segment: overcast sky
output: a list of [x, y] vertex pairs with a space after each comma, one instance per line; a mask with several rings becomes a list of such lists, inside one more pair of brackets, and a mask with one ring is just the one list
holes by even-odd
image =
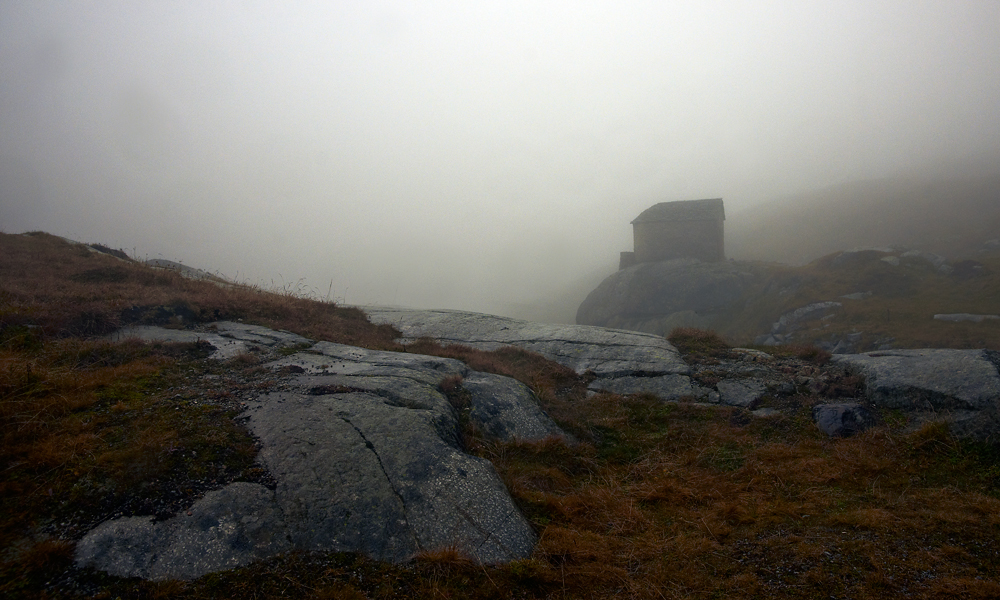
[[302, 285], [351, 303], [373, 303], [502, 312], [507, 304], [541, 301], [590, 270], [616, 266], [618, 251], [632, 248], [629, 221], [653, 202], [722, 196], [729, 215], [777, 196], [854, 180], [1000, 164], [1000, 4], [997, 0], [774, 2], [395, 1], [239, 2], [193, 1], [61, 2], [0, 1], [0, 232], [39, 230], [122, 248], [141, 257], [168, 258], [251, 282]]

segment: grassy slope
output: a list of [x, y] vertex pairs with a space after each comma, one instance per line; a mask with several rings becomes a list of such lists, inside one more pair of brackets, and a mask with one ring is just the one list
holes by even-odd
[[[885, 263], [880, 259], [900, 253], [862, 252], [842, 264], [836, 264], [837, 253], [801, 266], [778, 267], [773, 275], [749, 294], [751, 300], [719, 322], [717, 329], [742, 344], [767, 331], [780, 315], [815, 302], [840, 301], [843, 306], [826, 319], [817, 318], [803, 324], [805, 329], [797, 334], [806, 343], [843, 338], [849, 333], [861, 332], [858, 349], [873, 349], [891, 339], [895, 348], [939, 347], [1000, 349], [1000, 321], [968, 322], [949, 322], [934, 320], [933, 315], [943, 313], [1000, 314], [1000, 252], [981, 254], [973, 270], [973, 262], [957, 263], [955, 272], [948, 274], [940, 273], [929, 262], [915, 257], [901, 258], [898, 267]], [[860, 300], [845, 299], [841, 296], [858, 292], [871, 292], [871, 296]]]
[[[800, 397], [801, 410], [790, 416], [754, 420], [738, 409], [660, 403], [652, 398], [585, 394], [584, 382], [567, 370], [525, 351], [482, 352], [421, 342], [419, 350], [463, 358], [475, 367], [514, 375], [533, 387], [548, 410], [580, 443], [497, 444], [464, 431], [468, 450], [491, 459], [541, 538], [533, 558], [500, 567], [476, 566], [445, 548], [431, 551], [404, 565], [386, 565], [348, 554], [292, 554], [188, 583], [131, 581], [69, 568], [73, 538], [83, 532], [62, 523], [85, 523], [87, 513], [147, 511], [127, 504], [129, 498], [164, 492], [150, 481], [167, 479], [178, 490], [206, 480], [252, 479], [252, 441], [232, 421], [228, 394], [265, 390], [269, 382], [249, 357], [214, 367], [199, 359], [199, 347], [101, 343], [80, 337], [110, 330], [126, 317], [170, 321], [240, 318], [320, 338], [394, 350], [392, 330], [370, 326], [359, 313], [327, 304], [240, 288], [227, 289], [99, 256], [46, 235], [0, 237], [0, 470], [1, 593], [8, 598], [79, 593], [100, 597], [512, 598], [853, 597], [996, 597], [1000, 592], [1000, 465], [995, 447], [955, 442], [936, 426], [904, 436], [888, 414], [886, 426], [848, 440], [827, 440], [810, 424], [809, 407], [818, 398]], [[711, 362], [724, 346], [677, 341], [691, 360]], [[820, 369], [788, 357], [781, 368]], [[228, 379], [199, 392], [192, 382]], [[445, 390], [460, 397], [456, 381]], [[193, 416], [179, 423], [177, 412]]]

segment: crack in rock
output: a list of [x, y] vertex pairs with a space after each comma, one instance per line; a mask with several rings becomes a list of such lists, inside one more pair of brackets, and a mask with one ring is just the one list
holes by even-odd
[[[340, 416], [340, 419], [346, 423], [354, 429], [374, 456], [385, 479], [393, 493], [399, 501], [402, 510], [404, 514], [404, 518], [408, 520], [407, 513], [407, 508], [405, 500], [396, 487], [392, 479], [389, 475], [379, 454], [374, 445], [357, 426], [344, 416]], [[420, 548], [420, 543], [412, 529], [408, 528], [416, 548]]]

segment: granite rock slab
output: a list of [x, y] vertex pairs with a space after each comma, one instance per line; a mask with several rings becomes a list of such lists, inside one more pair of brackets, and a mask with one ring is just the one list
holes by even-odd
[[973, 410], [993, 408], [1000, 398], [1000, 375], [993, 354], [985, 350], [915, 349], [879, 351], [860, 354], [835, 355], [833, 360], [850, 366], [864, 376], [866, 396], [879, 406], [904, 409], [927, 410], [951, 408]]
[[[384, 352], [324, 342], [265, 364], [282, 378], [281, 391], [265, 394], [248, 403], [241, 417], [260, 444], [258, 460], [278, 482], [274, 490], [253, 483], [235, 483], [205, 495], [186, 511], [162, 522], [141, 516], [110, 520], [87, 533], [77, 546], [75, 563], [126, 577], [189, 579], [291, 550], [357, 551], [381, 560], [403, 561], [422, 551], [452, 547], [483, 563], [505, 562], [530, 556], [536, 541], [535, 533], [513, 502], [491, 463], [461, 451], [457, 413], [438, 387], [443, 378], [459, 375], [468, 386], [484, 430], [506, 438], [539, 439], [562, 432], [542, 411], [528, 389], [510, 378], [474, 372], [458, 360], [406, 353]], [[178, 334], [219, 335], [225, 349], [230, 340], [276, 347], [307, 343], [299, 339], [257, 329], [223, 324], [205, 332], [144, 329], [145, 339], [178, 339]]]
[[946, 421], [954, 436], [997, 442], [1000, 436], [1000, 353], [988, 350], [914, 349], [869, 352], [864, 354], [835, 355], [833, 360], [846, 365], [862, 375], [865, 380], [865, 396], [874, 406], [901, 410], [906, 414], [912, 429], [931, 421]]
[[692, 386], [688, 376], [690, 369], [673, 346], [662, 336], [630, 331], [583, 325], [542, 324], [504, 317], [459, 311], [363, 307], [373, 323], [394, 325], [401, 333], [403, 343], [423, 337], [432, 338], [443, 344], [461, 344], [488, 351], [505, 346], [512, 346], [532, 351], [581, 374], [589, 371], [595, 378], [588, 386], [591, 390], [624, 394], [643, 393], [653, 394], [666, 401], [715, 394]]
[[311, 347], [314, 341], [290, 332], [274, 330], [259, 326], [227, 321], [219, 321], [197, 330], [179, 329], [170, 329], [156, 326], [136, 325], [123, 328], [109, 335], [108, 340], [117, 341], [133, 338], [149, 342], [182, 342], [187, 343], [206, 342], [216, 349], [210, 357], [217, 360], [226, 360], [238, 355], [263, 347], [268, 348]]
[[461, 344], [484, 350], [493, 350], [505, 346], [513, 346], [530, 350], [581, 373], [589, 370], [599, 377], [612, 377], [642, 374], [650, 375], [687, 374], [689, 369], [673, 346], [662, 336], [629, 331], [582, 325], [544, 324], [484, 314], [449, 310], [427, 310], [362, 307], [373, 323], [394, 325], [401, 333], [404, 342], [426, 336], [444, 343]]
[[477, 372], [471, 372], [462, 380], [462, 387], [469, 392], [471, 408], [469, 416], [474, 425], [488, 436], [498, 439], [508, 441], [516, 440], [537, 441], [550, 437], [566, 437], [565, 433], [542, 409], [533, 392], [522, 383], [514, 379], [493, 374]]

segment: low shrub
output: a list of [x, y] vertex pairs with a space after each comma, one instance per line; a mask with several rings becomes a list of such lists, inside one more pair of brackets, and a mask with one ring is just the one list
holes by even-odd
[[668, 341], [683, 355], [695, 358], [723, 358], [729, 356], [731, 346], [721, 335], [714, 331], [687, 327], [681, 327], [673, 329], [667, 337]]

